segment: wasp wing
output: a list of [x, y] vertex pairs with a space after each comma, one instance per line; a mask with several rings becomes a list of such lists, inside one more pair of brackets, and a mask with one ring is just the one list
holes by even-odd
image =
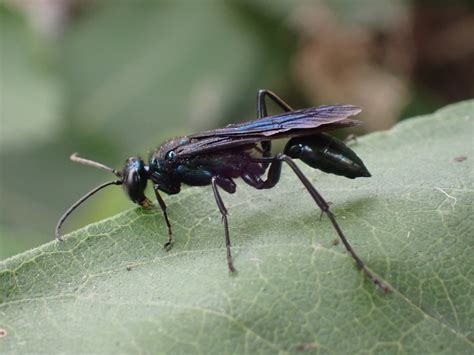
[[194, 134], [189, 138], [200, 138], [214, 136], [233, 136], [237, 135], [241, 136], [258, 135], [269, 136], [294, 129], [312, 129], [342, 120], [359, 113], [361, 109], [351, 105], [329, 105], [327, 106], [322, 106], [288, 112], [279, 115], [271, 116], [237, 124], [231, 124], [226, 127]]
[[175, 152], [179, 157], [187, 157], [210, 152], [233, 148], [248, 145], [250, 146], [260, 141], [299, 136], [310, 135], [315, 133], [328, 131], [360, 124], [362, 122], [347, 118], [361, 112], [360, 108], [350, 105], [330, 105], [293, 111], [278, 115], [271, 116], [237, 124], [231, 124], [226, 127], [199, 133], [188, 136], [189, 140], [186, 144], [176, 147]]

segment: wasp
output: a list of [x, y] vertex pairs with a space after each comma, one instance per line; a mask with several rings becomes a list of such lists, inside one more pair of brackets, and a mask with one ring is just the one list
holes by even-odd
[[[138, 156], [128, 158], [121, 170], [116, 170], [97, 162], [82, 158], [75, 154], [70, 157], [72, 161], [108, 171], [114, 174], [118, 179], [97, 186], [72, 205], [62, 216], [56, 226], [55, 235], [57, 239], [61, 240], [60, 228], [69, 215], [86, 200], [100, 190], [111, 185], [122, 185], [130, 200], [144, 208], [149, 208], [153, 204], [144, 194], [148, 181], [152, 184], [155, 195], [168, 229], [168, 239], [164, 246], [168, 251], [173, 241], [172, 229], [167, 213], [167, 208], [160, 192], [170, 195], [179, 194], [182, 185], [197, 186], [211, 186], [217, 206], [222, 217], [227, 257], [227, 264], [230, 272], [235, 272], [231, 249], [228, 221], [228, 212], [221, 196], [221, 190], [231, 194], [236, 193], [235, 179], [240, 178], [249, 185], [257, 189], [271, 189], [279, 182], [283, 164], [287, 165], [295, 174], [321, 211], [326, 214], [340, 239], [358, 267], [364, 272], [371, 281], [385, 292], [389, 292], [390, 288], [383, 283], [366, 267], [349, 242], [338, 223], [327, 202], [295, 163], [296, 158], [314, 169], [352, 179], [371, 176], [361, 159], [343, 142], [325, 133], [337, 129], [355, 126], [362, 122], [351, 118], [362, 110], [353, 105], [329, 105], [295, 110], [274, 93], [268, 90], [259, 90], [257, 97], [257, 119], [242, 123], [230, 124], [225, 127], [168, 140], [151, 154], [147, 163]], [[271, 146], [272, 140], [290, 138], [281, 153], [272, 154]], [[269, 116], [267, 112], [267, 100], [271, 100], [285, 113]]]

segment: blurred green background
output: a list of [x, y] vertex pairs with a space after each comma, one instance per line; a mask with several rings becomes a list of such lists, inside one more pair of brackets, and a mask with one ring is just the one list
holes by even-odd
[[[0, 4], [0, 259], [52, 240], [54, 227], [60, 215], [87, 190], [112, 178], [104, 172], [72, 163], [67, 158], [73, 152], [118, 168], [128, 156], [139, 154], [145, 157], [166, 138], [254, 118], [256, 93], [261, 87], [273, 90], [295, 107], [337, 103], [350, 103], [363, 107], [364, 132], [388, 128], [402, 118], [430, 112], [439, 107], [474, 96], [474, 18], [472, 1], [434, 1], [344, 0], [298, 1], [286, 0], [196, 1], [3, 0]], [[108, 189], [92, 199], [67, 222], [65, 232], [132, 207], [120, 189]]]

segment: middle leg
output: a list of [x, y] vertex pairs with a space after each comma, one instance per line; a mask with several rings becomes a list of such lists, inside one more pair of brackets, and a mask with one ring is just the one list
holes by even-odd
[[228, 181], [227, 179], [217, 176], [213, 176], [211, 180], [211, 184], [216, 202], [222, 217], [222, 220], [224, 224], [225, 240], [227, 255], [227, 259], [228, 267], [230, 272], [234, 272], [236, 271], [234, 267], [232, 258], [231, 249], [231, 244], [229, 234], [228, 222], [227, 217], [228, 212], [223, 202], [222, 198], [218, 189], [219, 185], [221, 185]]

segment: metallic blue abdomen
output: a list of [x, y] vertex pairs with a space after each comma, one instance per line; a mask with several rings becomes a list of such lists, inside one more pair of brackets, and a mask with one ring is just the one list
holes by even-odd
[[293, 158], [298, 158], [310, 166], [325, 172], [347, 177], [348, 178], [367, 177], [371, 176], [361, 159], [348, 147], [342, 142], [335, 138], [323, 133], [313, 135], [293, 138], [287, 143], [284, 153]]

